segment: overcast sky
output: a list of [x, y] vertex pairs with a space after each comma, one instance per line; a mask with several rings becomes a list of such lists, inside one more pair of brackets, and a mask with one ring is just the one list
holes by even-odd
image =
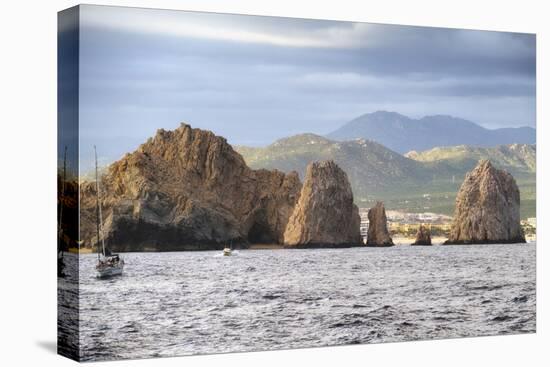
[[526, 126], [535, 127], [535, 35], [524, 34], [327, 21], [95, 6], [81, 7], [80, 70], [80, 121], [82, 158], [92, 154], [92, 145], [97, 144], [101, 156], [116, 159], [136, 147], [159, 128], [172, 129], [184, 121], [195, 127], [206, 128], [226, 137], [230, 143], [256, 146], [269, 144], [278, 138], [302, 132], [326, 134], [359, 115], [378, 110], [395, 111], [415, 118], [435, 114], [447, 114], [471, 120], [488, 128]]

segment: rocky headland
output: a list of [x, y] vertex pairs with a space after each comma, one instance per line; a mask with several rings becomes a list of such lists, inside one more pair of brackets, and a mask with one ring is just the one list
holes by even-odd
[[314, 162], [308, 165], [300, 197], [289, 220], [284, 236], [285, 247], [337, 247], [362, 246], [362, 241], [360, 231], [360, 218], [358, 208], [354, 203], [352, 190], [346, 173], [335, 163], [330, 161]]
[[503, 243], [516, 243], [525, 242], [523, 231], [520, 224], [520, 193], [514, 178], [506, 171], [497, 169], [487, 160], [481, 160], [475, 168], [467, 174], [463, 183], [457, 195], [455, 211], [450, 236], [446, 244], [480, 244]]
[[367, 236], [367, 241], [366, 245], [372, 247], [386, 247], [393, 246], [394, 244], [387, 228], [387, 219], [384, 204], [379, 201], [374, 207], [369, 210], [368, 215], [369, 224]]
[[[292, 215], [292, 230], [288, 230], [289, 242], [297, 246], [317, 243], [326, 246], [355, 242], [359, 233], [359, 219], [347, 177], [334, 163], [315, 163], [303, 189], [296, 171], [286, 174], [276, 170], [252, 169], [247, 166], [239, 153], [235, 152], [225, 139], [208, 131], [192, 128], [185, 123], [173, 131], [159, 130], [154, 137], [110, 166], [100, 180], [100, 193], [103, 211], [105, 239], [113, 251], [166, 251], [220, 249], [231, 242], [236, 247], [246, 247], [251, 243], [285, 243], [287, 225]], [[84, 246], [93, 247], [97, 242], [95, 227], [96, 193], [94, 182], [82, 182], [81, 187], [81, 237], [84, 241]], [[315, 227], [330, 221], [333, 227]], [[305, 196], [297, 207], [302, 191]], [[299, 232], [298, 240], [291, 236]], [[304, 213], [306, 207], [312, 214]]]

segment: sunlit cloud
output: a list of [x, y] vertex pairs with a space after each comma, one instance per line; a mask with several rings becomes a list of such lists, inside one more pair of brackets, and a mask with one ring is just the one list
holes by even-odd
[[[267, 27], [262, 22], [266, 17], [256, 17], [176, 11], [161, 11], [149, 9], [105, 7], [97, 6], [88, 7], [84, 6], [86, 10], [81, 21], [84, 26], [116, 30], [135, 33], [143, 33], [167, 36], [261, 44], [289, 47], [337, 48], [367, 47], [369, 42], [375, 42], [374, 38], [369, 37], [369, 32], [372, 27], [370, 24], [360, 23], [325, 22], [326, 26], [320, 27], [292, 27]], [[293, 19], [280, 18], [282, 23], [289, 22], [292, 26]], [[257, 18], [256, 21], [249, 20], [240, 22], [238, 18]]]

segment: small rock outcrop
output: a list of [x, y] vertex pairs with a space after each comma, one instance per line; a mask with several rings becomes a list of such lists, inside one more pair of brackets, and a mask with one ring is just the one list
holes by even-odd
[[357, 207], [353, 202], [353, 193], [346, 173], [333, 161], [312, 162], [308, 165], [304, 182], [299, 199], [290, 218], [284, 234], [284, 244], [288, 247], [333, 247], [361, 245], [360, 218]]
[[387, 219], [384, 204], [381, 202], [377, 202], [375, 206], [369, 210], [368, 215], [369, 224], [367, 236], [367, 246], [378, 247], [386, 247], [394, 245], [387, 228]]
[[520, 223], [520, 193], [514, 178], [506, 171], [497, 169], [487, 160], [482, 160], [472, 171], [468, 173], [457, 195], [455, 211], [450, 237], [444, 244], [475, 244], [498, 243], [511, 243], [526, 242]]
[[430, 246], [432, 245], [431, 236], [431, 232], [429, 228], [421, 224], [418, 229], [416, 236], [415, 242], [410, 245], [414, 246]]

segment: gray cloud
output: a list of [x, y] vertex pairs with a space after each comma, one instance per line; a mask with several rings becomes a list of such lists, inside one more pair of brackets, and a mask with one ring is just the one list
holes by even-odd
[[174, 128], [182, 121], [213, 130], [235, 144], [264, 145], [278, 138], [300, 132], [327, 133], [360, 114], [381, 109], [396, 111], [415, 117], [432, 114], [449, 114], [468, 119], [489, 127], [535, 125], [535, 36], [523, 34], [278, 18], [239, 16], [84, 6], [81, 21], [81, 126], [83, 155], [91, 153], [86, 147], [96, 143], [101, 151], [114, 158], [135, 147], [158, 128]]

